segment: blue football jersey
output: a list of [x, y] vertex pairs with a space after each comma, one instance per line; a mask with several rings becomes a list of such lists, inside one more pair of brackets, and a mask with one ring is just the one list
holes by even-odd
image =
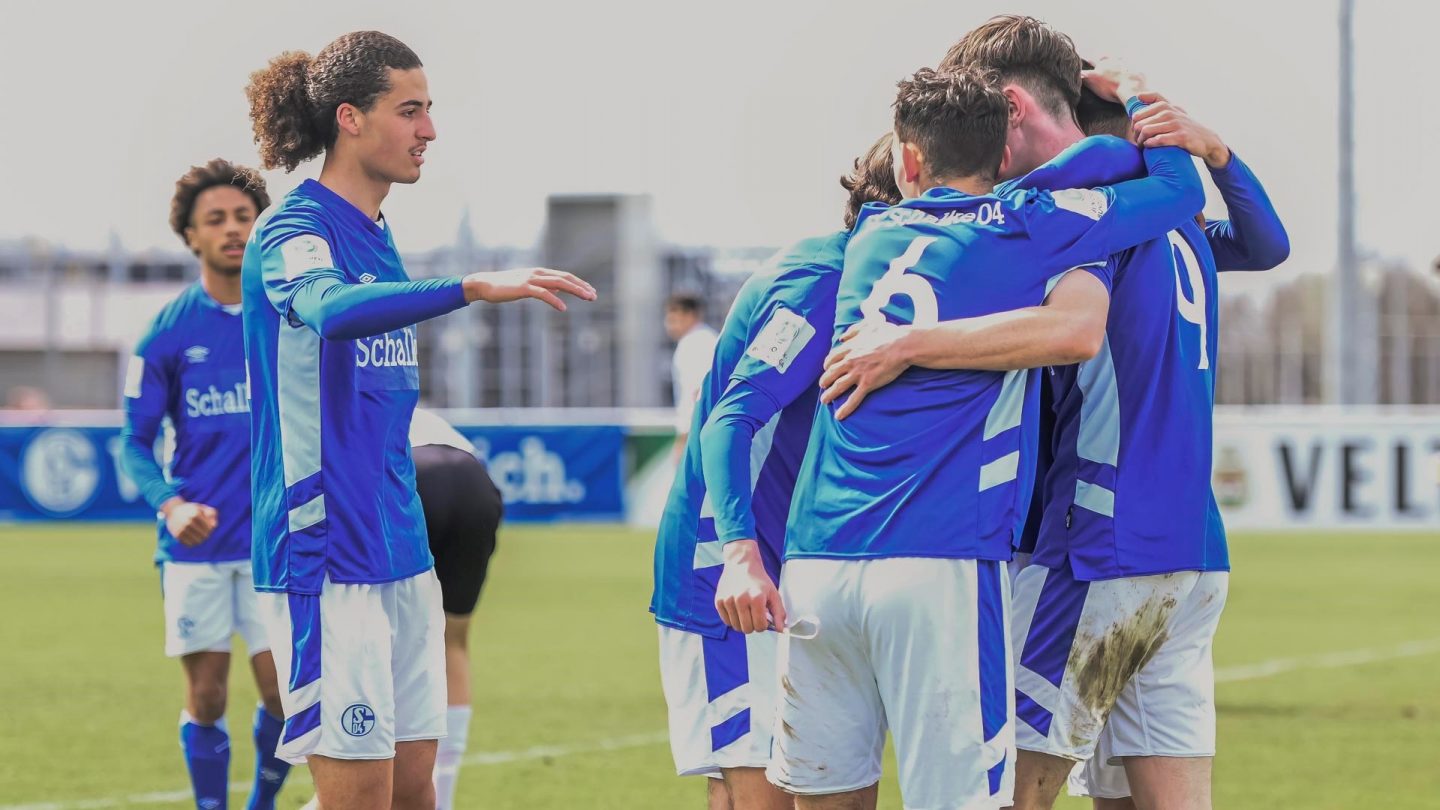
[[[1043, 505], [1032, 562], [1054, 568], [1069, 562], [1078, 578], [1088, 580], [1189, 570], [1227, 570], [1224, 529], [1210, 487], [1214, 369], [1218, 345], [1216, 325], [1218, 310], [1215, 263], [1203, 230], [1193, 219], [1177, 221], [1168, 232], [1115, 256], [1112, 295], [1105, 340], [1098, 356], [1079, 365], [1055, 368], [1050, 378], [1055, 416], [1053, 451], [1043, 488]], [[1067, 183], [1099, 173], [1133, 171], [1138, 150], [1115, 139], [1087, 139], [1104, 146], [1086, 149], [1087, 141], [1068, 151], [1062, 160], [1020, 179], [1014, 185]]]
[[[1224, 169], [1210, 170], [1231, 217], [1206, 222], [1202, 240], [1188, 222], [1178, 230], [1194, 247], [1194, 257], [1201, 267], [1200, 288], [1209, 288], [1207, 311], [1212, 327], [1205, 336], [1211, 345], [1210, 365], [1212, 372], [1206, 386], [1213, 407], [1213, 368], [1218, 359], [1218, 311], [1214, 291], [1214, 271], [1271, 269], [1288, 255], [1288, 236], [1260, 181], [1235, 154]], [[1205, 503], [1203, 519], [1192, 507], [1185, 517], [1203, 523], [1205, 535], [1197, 544], [1197, 534], [1178, 527], [1175, 535], [1157, 535], [1152, 547], [1170, 560], [1132, 559], [1129, 542], [1116, 545], [1116, 565], [1100, 569], [1072, 560], [1089, 579], [1123, 575], [1139, 566], [1161, 566], [1166, 570], [1223, 570], [1229, 566], [1224, 526], [1210, 488], [1208, 460], [1204, 477], [1205, 496], [1171, 487], [1198, 486], [1201, 478], [1195, 473], [1152, 480], [1135, 498], [1116, 498], [1111, 524], [1131, 525], [1131, 509], [1146, 509], [1146, 501]], [[1026, 176], [1002, 185], [1001, 190], [1111, 183], [1138, 175], [1144, 170], [1139, 148], [1117, 138], [1098, 136], [1083, 140]], [[1047, 481], [1058, 435], [1053, 433], [1054, 413], [1042, 410], [1041, 453], [1037, 469], [1037, 494], [1017, 550], [1031, 554], [1036, 549], [1050, 497]], [[1073, 472], [1079, 468], [1076, 426], [1070, 425], [1072, 432], [1066, 434], [1069, 479], [1063, 474], [1053, 485], [1060, 504], [1050, 518], [1047, 531], [1061, 532], [1080, 485]], [[1069, 412], [1073, 418], [1075, 401], [1075, 368], [1045, 377], [1044, 393], [1049, 395], [1053, 381], [1068, 387], [1071, 397]], [[1137, 250], [1115, 256], [1116, 267], [1124, 267], [1127, 278], [1137, 258], [1156, 258], [1156, 253]], [[1035, 560], [1053, 567], [1059, 564], [1066, 543], [1052, 544]], [[1186, 268], [1184, 280], [1192, 289], [1196, 283], [1184, 262], [1188, 257], [1176, 251], [1171, 265]], [[1120, 288], [1118, 271], [1115, 298], [1123, 309], [1131, 295], [1130, 286]], [[1122, 425], [1128, 413], [1140, 407], [1124, 398], [1120, 401]], [[1120, 317], [1113, 301], [1108, 332]], [[1208, 409], [1205, 424], [1198, 428], [1209, 437]], [[1132, 441], [1122, 429], [1121, 442]], [[1149, 526], [1165, 525], [1151, 518]], [[1141, 352], [1144, 347], [1126, 347]]]
[[[124, 420], [122, 464], [148, 504], [157, 509], [175, 495], [216, 508], [218, 524], [207, 540], [195, 546], [184, 546], [170, 534], [163, 519], [159, 520], [156, 562], [217, 562], [241, 560], [250, 557], [251, 527], [249, 410], [241, 318], [238, 308], [219, 305], [197, 281], [162, 309], [130, 359], [123, 397]], [[156, 438], [167, 417], [173, 429], [174, 449], [167, 471], [162, 471], [155, 457]]]
[[409, 281], [387, 224], [374, 221], [323, 185], [307, 180], [258, 220], [246, 249], [243, 271], [245, 337], [252, 398], [252, 417], [255, 581], [258, 590], [318, 594], [326, 577], [345, 584], [390, 582], [422, 573], [432, 565], [407, 436], [419, 386], [416, 322], [465, 305], [459, 278]]
[[830, 345], [846, 232], [803, 241], [777, 254], [743, 286], [723, 326], [656, 538], [654, 590], [650, 608], [659, 623], [718, 638], [727, 632], [714, 607], [714, 594], [723, 566], [722, 547], [727, 540], [756, 539], [767, 571], [777, 580], [791, 499], [814, 419], [819, 392], [817, 384]]
[[[1036, 449], [1037, 391], [1029, 372], [937, 371], [912, 367], [841, 423], [833, 417], [838, 401], [818, 413], [787, 529], [786, 558], [938, 557], [1009, 560], [1031, 496]], [[1204, 195], [1189, 156], [1174, 148], [1150, 150], [1145, 156], [1151, 177], [1110, 187], [973, 196], [942, 187], [890, 208], [872, 204], [863, 210], [847, 248], [837, 304], [836, 336], [855, 322], [923, 324], [982, 315], [1040, 304], [1057, 281], [1072, 269], [1090, 272], [1109, 286], [1108, 255], [1159, 235], [1200, 208]]]

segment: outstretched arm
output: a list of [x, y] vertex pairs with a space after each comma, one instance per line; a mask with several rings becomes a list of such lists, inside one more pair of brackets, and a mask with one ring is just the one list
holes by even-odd
[[290, 311], [324, 338], [334, 340], [355, 339], [377, 335], [418, 323], [482, 300], [493, 303], [536, 298], [561, 311], [567, 308], [554, 292], [564, 292], [586, 300], [595, 300], [594, 288], [571, 274], [542, 268], [534, 268], [490, 273], [477, 273], [467, 276], [400, 282], [381, 282], [366, 284], [350, 284], [332, 276], [315, 276], [296, 288], [290, 299]]
[[283, 317], [298, 319], [327, 340], [349, 340], [379, 335], [436, 317], [476, 301], [498, 303], [535, 297], [562, 311], [566, 308], [555, 293], [564, 292], [588, 301], [595, 298], [594, 288], [571, 273], [535, 268], [404, 282], [351, 283], [335, 264], [328, 243], [318, 234], [301, 233], [264, 250], [260, 261], [266, 295]]

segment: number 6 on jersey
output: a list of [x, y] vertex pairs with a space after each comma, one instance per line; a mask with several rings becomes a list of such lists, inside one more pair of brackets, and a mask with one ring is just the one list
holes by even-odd
[[936, 237], [923, 236], [914, 238], [902, 254], [890, 262], [887, 272], [876, 282], [870, 294], [861, 305], [862, 321], [868, 325], [882, 325], [886, 322], [882, 309], [898, 294], [912, 299], [914, 313], [912, 324], [918, 326], [934, 326], [938, 321], [938, 303], [933, 287], [926, 278], [907, 272], [917, 264], [928, 246], [937, 241]]

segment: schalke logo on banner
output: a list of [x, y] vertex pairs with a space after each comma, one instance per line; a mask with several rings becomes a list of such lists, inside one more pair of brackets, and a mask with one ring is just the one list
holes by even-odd
[[100, 476], [99, 461], [94, 443], [83, 432], [62, 428], [53, 428], [37, 433], [25, 448], [22, 461], [22, 487], [28, 500], [37, 508], [56, 517], [65, 517], [80, 511], [90, 504], [97, 493]]

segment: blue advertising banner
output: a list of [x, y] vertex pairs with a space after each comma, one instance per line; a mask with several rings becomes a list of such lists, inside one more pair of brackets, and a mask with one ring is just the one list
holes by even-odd
[[625, 515], [623, 457], [626, 429], [614, 425], [568, 426], [474, 426], [456, 425], [457, 430], [473, 442], [501, 493], [506, 506], [505, 520], [538, 521], [574, 519], [595, 520], [621, 520]]
[[[562, 520], [620, 520], [625, 516], [623, 461], [626, 429], [612, 425], [576, 426], [455, 426], [476, 444], [506, 502], [506, 519], [518, 522]], [[55, 520], [154, 520], [154, 513], [140, 497], [137, 487], [119, 468], [120, 443], [118, 426], [28, 426], [0, 428], [0, 520], [17, 521]]]
[[98, 520], [154, 519], [155, 512], [143, 502], [135, 485], [119, 468], [120, 432], [117, 427], [0, 427], [0, 520], [36, 520], [59, 519]]

